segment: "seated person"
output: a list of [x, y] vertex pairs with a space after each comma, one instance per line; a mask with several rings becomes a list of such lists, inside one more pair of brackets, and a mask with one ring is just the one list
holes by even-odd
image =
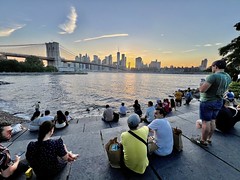
[[[20, 161], [20, 156], [16, 155], [14, 160], [11, 159], [11, 156], [9, 150], [4, 146], [0, 144], [0, 179], [15, 179], [25, 172], [29, 167], [27, 162], [23, 160]], [[0, 141], [6, 141], [10, 139], [11, 139], [12, 133], [12, 129], [11, 124], [10, 124], [6, 122], [1, 122], [0, 125]], [[0, 121], [2, 121], [1, 118]]]
[[48, 121], [54, 121], [54, 117], [50, 115], [50, 111], [49, 110], [45, 110], [44, 116], [39, 118], [39, 124], [41, 125], [43, 122]]
[[67, 162], [71, 162], [77, 159], [78, 155], [79, 154], [74, 154], [68, 151], [61, 138], [57, 139], [52, 139], [50, 138], [52, 135], [54, 131], [54, 125], [55, 124], [50, 121], [46, 121], [39, 127], [38, 141], [34, 142], [30, 142], [27, 147], [26, 158], [33, 169], [38, 179], [51, 179], [61, 171], [62, 171], [65, 166], [66, 166]]
[[231, 102], [235, 101], [234, 100], [235, 95], [234, 94], [231, 90], [228, 90], [227, 94], [226, 95], [226, 99]]
[[104, 111], [102, 120], [105, 121], [109, 122], [112, 121], [113, 121], [114, 117], [114, 112], [112, 108], [111, 108], [107, 103], [106, 108]]
[[134, 108], [134, 112], [139, 115], [140, 118], [142, 115], [141, 105], [139, 104], [138, 100], [135, 100], [133, 107]]
[[154, 115], [155, 107], [153, 106], [153, 102], [151, 101], [148, 102], [148, 107], [146, 111], [146, 114], [144, 118], [141, 118], [141, 120], [147, 123], [149, 123], [153, 121], [154, 119]]
[[192, 93], [190, 88], [188, 88], [186, 94], [185, 93], [185, 98], [186, 102], [185, 105], [189, 105], [189, 104], [193, 98]]
[[226, 99], [224, 105], [221, 109], [218, 114], [216, 118], [216, 128], [221, 131], [223, 132], [227, 132], [231, 130], [234, 126], [236, 123], [240, 121], [240, 106], [237, 106], [236, 108], [232, 106], [230, 106], [230, 102], [227, 100]]
[[30, 120], [31, 120], [30, 124], [29, 125], [29, 130], [32, 131], [38, 131], [39, 127], [39, 123], [40, 115], [41, 114], [40, 111], [35, 111], [33, 115]]
[[68, 122], [66, 117], [60, 109], [58, 112], [57, 110], [57, 114], [54, 119], [55, 121], [55, 127], [56, 129], [60, 129], [65, 127], [68, 126]]
[[163, 108], [166, 113], [168, 113], [172, 111], [170, 101], [169, 103], [169, 99], [164, 99], [163, 104]]
[[65, 111], [65, 115], [67, 119], [68, 122], [74, 119], [69, 115], [69, 111]]
[[121, 107], [119, 109], [119, 114], [122, 116], [126, 116], [127, 112], [127, 108], [126, 108], [124, 103], [121, 103]]
[[[143, 174], [145, 171], [149, 163], [147, 155], [147, 146], [141, 141], [132, 135], [128, 132], [123, 132], [121, 135], [121, 142], [123, 147], [124, 157], [124, 165], [123, 167], [136, 173]], [[127, 123], [131, 131], [141, 138], [147, 142], [147, 138], [148, 136], [149, 130], [147, 126], [144, 126], [140, 128], [138, 128], [139, 122], [140, 124], [140, 119], [138, 115], [137, 114], [133, 114], [128, 117]]]
[[161, 108], [155, 110], [155, 118], [148, 126], [150, 130], [150, 131], [154, 131], [154, 138], [158, 147], [158, 149], [154, 151], [154, 153], [160, 156], [165, 156], [171, 154], [173, 149], [173, 134], [172, 129], [169, 122], [168, 121], [165, 117], [165, 111]]
[[[54, 119], [54, 117], [52, 116], [50, 116], [50, 111], [48, 110], [45, 111], [45, 116], [39, 117], [39, 116], [30, 123], [29, 128], [30, 131], [38, 131], [41, 124], [46, 121], [53, 121]], [[40, 115], [40, 112], [38, 111], [34, 112], [37, 113], [39, 112]]]

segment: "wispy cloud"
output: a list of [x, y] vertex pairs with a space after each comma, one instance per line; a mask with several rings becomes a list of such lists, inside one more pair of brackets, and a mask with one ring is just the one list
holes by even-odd
[[26, 25], [24, 24], [22, 25], [14, 25], [14, 27], [5, 27], [1, 28], [0, 26], [0, 37], [5, 37], [9, 36], [17, 30], [18, 30], [24, 27]]
[[194, 51], [196, 51], [196, 49], [192, 49], [188, 50], [182, 51], [182, 53], [188, 53]]
[[222, 45], [222, 43], [215, 43], [216, 46]]
[[130, 36], [127, 34], [113, 34], [109, 35], [104, 35], [96, 37], [88, 38], [81, 40], [77, 40], [74, 42], [88, 41], [96, 40], [106, 38], [121, 37], [126, 36]]
[[58, 33], [61, 34], [69, 34], [73, 33], [77, 26], [76, 24], [77, 20], [77, 16], [79, 15], [77, 15], [75, 7], [71, 7], [71, 9], [70, 13], [67, 17], [68, 19], [64, 24], [60, 24], [59, 27], [62, 31]]
[[202, 46], [208, 47], [211, 47], [213, 45], [211, 44], [206, 44]]

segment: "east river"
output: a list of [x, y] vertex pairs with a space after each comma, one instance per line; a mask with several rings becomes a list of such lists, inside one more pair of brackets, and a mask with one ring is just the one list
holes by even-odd
[[[98, 115], [102, 114], [105, 105], [108, 104], [116, 111], [119, 109], [121, 102], [124, 102], [129, 111], [133, 111], [132, 105], [133, 105], [135, 99], [138, 99], [144, 113], [147, 106], [147, 102], [151, 100], [155, 104], [156, 100], [167, 98], [179, 89], [198, 88], [201, 78], [205, 78], [207, 75], [185, 74], [162, 74], [128, 73], [113, 73], [94, 72], [84, 75], [77, 74], [67, 75], [26, 75], [4, 76], [0, 75], [0, 81], [5, 81], [11, 83], [11, 84], [0, 86], [0, 110], [14, 113], [27, 119], [31, 116], [34, 111], [33, 105], [38, 101], [41, 101], [40, 108], [41, 112], [44, 112], [44, 110], [49, 109], [52, 115], [55, 115], [57, 110], [69, 111], [71, 116], [75, 118], [79, 118], [87, 116]], [[86, 111], [87, 107], [90, 111], [89, 113]]]

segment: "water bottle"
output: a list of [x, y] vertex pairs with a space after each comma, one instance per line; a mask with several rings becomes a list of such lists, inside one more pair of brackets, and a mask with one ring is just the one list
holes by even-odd
[[117, 144], [112, 144], [111, 149], [111, 151], [117, 151], [119, 149], [119, 145]]

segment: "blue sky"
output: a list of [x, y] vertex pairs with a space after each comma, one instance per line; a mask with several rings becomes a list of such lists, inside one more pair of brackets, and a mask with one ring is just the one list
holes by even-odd
[[5, 44], [17, 44], [44, 43], [54, 41], [58, 42], [63, 46], [76, 54], [89, 54], [91, 58], [94, 54], [99, 56], [102, 60], [107, 55], [112, 54], [115, 62], [117, 49], [119, 49], [121, 53], [125, 53], [129, 62], [134, 66], [134, 59], [139, 56], [143, 58], [144, 63], [149, 63], [153, 60], [161, 61], [162, 66], [198, 66], [203, 59], [207, 58], [210, 63], [215, 60], [220, 58], [218, 54], [218, 49], [227, 44], [240, 34], [233, 26], [240, 21], [240, 0], [20, 0], [8, 0], [6, 1], [1, 1], [0, 12], [0, 45]]

